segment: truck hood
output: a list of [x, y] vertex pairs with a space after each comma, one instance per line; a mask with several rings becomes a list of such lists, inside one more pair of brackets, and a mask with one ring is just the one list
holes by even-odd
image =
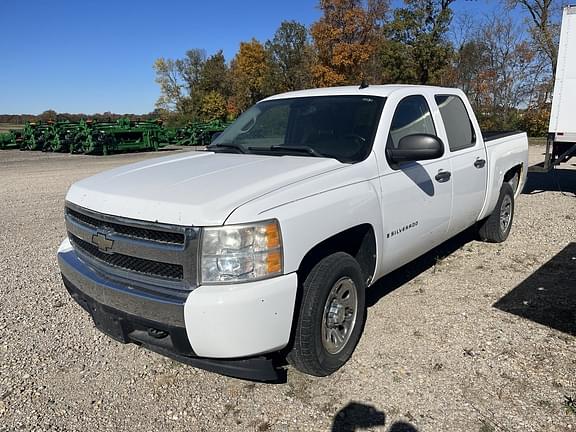
[[252, 200], [289, 185], [347, 166], [333, 159], [292, 156], [272, 156], [203, 152], [191, 152], [186, 154], [155, 159], [125, 166], [101, 173], [73, 184], [66, 197], [67, 201], [98, 212], [141, 220], [191, 226], [221, 225], [235, 208]]

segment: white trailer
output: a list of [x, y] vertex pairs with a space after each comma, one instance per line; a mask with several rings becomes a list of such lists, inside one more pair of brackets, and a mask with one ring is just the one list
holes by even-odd
[[548, 170], [557, 165], [568, 160], [573, 156], [576, 156], [576, 5], [564, 7], [563, 13], [556, 74], [549, 127], [547, 146], [543, 169]]

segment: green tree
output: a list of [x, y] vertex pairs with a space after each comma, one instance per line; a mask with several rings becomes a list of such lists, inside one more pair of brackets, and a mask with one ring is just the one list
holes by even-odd
[[184, 96], [183, 88], [184, 84], [183, 80], [176, 65], [176, 61], [174, 60], [161, 57], [156, 60], [153, 66], [156, 76], [156, 83], [158, 83], [160, 87], [160, 96], [156, 103], [156, 108], [166, 111], [175, 111], [177, 105]]
[[230, 72], [224, 56], [222, 50], [220, 50], [206, 60], [202, 68], [199, 79], [199, 87], [201, 91], [205, 93], [214, 91], [218, 92], [221, 96], [228, 97], [231, 92], [229, 80], [230, 80]]
[[274, 82], [273, 87], [275, 92], [290, 91], [308, 88], [311, 84], [310, 74], [311, 58], [311, 48], [308, 42], [308, 33], [306, 27], [295, 21], [284, 21], [277, 30], [272, 40], [266, 42], [266, 49], [269, 53]]
[[153, 66], [156, 73], [156, 81], [160, 86], [160, 90], [161, 94], [156, 103], [156, 108], [168, 112], [176, 112], [180, 115], [188, 119], [196, 119], [199, 115], [201, 106], [202, 94], [199, 84], [201, 76], [206, 60], [206, 56], [204, 51], [200, 49], [193, 49], [186, 52], [185, 58], [175, 60], [162, 58], [157, 59]]
[[[384, 44], [381, 54], [384, 66], [383, 75], [390, 81], [406, 81], [424, 84], [441, 84], [445, 69], [449, 64], [452, 52], [452, 47], [447, 36], [452, 17], [450, 6], [455, 0], [405, 0], [405, 7], [395, 9], [393, 20], [386, 26], [385, 33], [389, 42]], [[399, 69], [407, 66], [413, 68], [413, 76]]]
[[197, 90], [204, 65], [206, 61], [206, 54], [204, 50], [200, 49], [192, 49], [187, 51], [184, 58], [176, 60], [175, 63], [178, 71], [184, 82], [190, 96]]

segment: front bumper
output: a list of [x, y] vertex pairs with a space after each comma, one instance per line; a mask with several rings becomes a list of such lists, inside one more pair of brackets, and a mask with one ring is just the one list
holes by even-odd
[[132, 342], [143, 345], [152, 350], [200, 368], [211, 370], [237, 377], [272, 381], [278, 379], [269, 354], [284, 348], [289, 342], [297, 288], [297, 275], [291, 274], [259, 282], [214, 286], [200, 286], [184, 296], [160, 297], [153, 292], [137, 287], [111, 280], [85, 264], [76, 254], [69, 241], [65, 240], [59, 248], [58, 259], [65, 286], [75, 300], [90, 313], [97, 327], [103, 332], [124, 343]]

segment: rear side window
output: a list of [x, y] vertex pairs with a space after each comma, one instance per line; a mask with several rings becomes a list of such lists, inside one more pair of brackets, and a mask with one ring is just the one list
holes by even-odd
[[425, 134], [436, 135], [436, 131], [429, 107], [424, 97], [419, 95], [413, 95], [405, 98], [399, 102], [393, 117], [388, 138], [387, 146], [394, 148], [398, 148], [399, 142], [404, 136], [416, 134]]
[[440, 111], [443, 120], [447, 135], [449, 147], [451, 151], [456, 151], [475, 146], [476, 140], [476, 136], [463, 101], [458, 96], [452, 95], [436, 95], [435, 99]]

